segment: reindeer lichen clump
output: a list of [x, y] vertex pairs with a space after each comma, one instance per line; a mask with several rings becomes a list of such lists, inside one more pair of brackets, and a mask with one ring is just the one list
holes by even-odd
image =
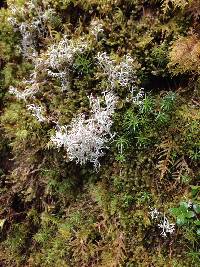
[[10, 5], [9, 7], [11, 11], [11, 15], [8, 19], [13, 26], [15, 30], [21, 34], [21, 49], [22, 55], [26, 58], [31, 60], [39, 55], [36, 48], [38, 44], [38, 41], [47, 37], [50, 37], [49, 28], [48, 26], [52, 24], [53, 18], [57, 17], [56, 11], [48, 6], [42, 6], [33, 1], [28, 1], [24, 6], [20, 6]]
[[45, 62], [46, 67], [47, 69], [48, 75], [52, 77], [57, 78], [61, 81], [61, 86], [63, 91], [69, 89], [70, 85], [70, 71], [72, 67], [74, 61], [75, 55], [82, 53], [87, 49], [87, 42], [86, 42], [82, 40], [81, 39], [76, 41], [70, 40], [69, 41], [65, 35], [62, 40], [57, 44], [52, 44], [54, 45], [50, 46], [46, 54], [47, 58]]
[[31, 111], [32, 111], [33, 116], [35, 116], [39, 122], [43, 122], [47, 119], [43, 116], [42, 112], [43, 114], [43, 108], [41, 106], [33, 104], [29, 105], [27, 105], [27, 109]]
[[68, 154], [69, 160], [73, 160], [75, 159], [77, 163], [84, 164], [89, 161], [93, 163], [97, 170], [100, 165], [99, 158], [104, 155], [104, 151], [103, 151], [106, 147], [106, 143], [112, 139], [111, 128], [113, 122], [111, 117], [115, 109], [117, 98], [111, 91], [104, 93], [105, 104], [105, 108], [101, 106], [99, 98], [95, 98], [92, 96], [90, 96], [91, 115], [88, 119], [82, 114], [75, 118], [69, 126], [65, 126], [59, 127], [55, 134], [51, 139], [57, 148], [59, 148], [62, 146], [66, 149]]
[[175, 224], [169, 222], [169, 221], [165, 214], [163, 214], [160, 212], [155, 208], [153, 209], [151, 209], [150, 214], [152, 220], [154, 220], [158, 222], [157, 226], [161, 229], [161, 236], [166, 237], [167, 237], [167, 234], [171, 234], [170, 235], [174, 233], [175, 231]]
[[99, 33], [103, 33], [104, 32], [103, 25], [101, 22], [102, 21], [96, 20], [92, 20], [90, 27], [91, 27], [90, 31], [95, 37], [97, 41], [98, 39], [98, 37]]
[[125, 55], [122, 59], [120, 63], [116, 62], [116, 60], [111, 59], [111, 57], [107, 55], [107, 53], [106, 52], [102, 53], [99, 52], [97, 55], [98, 64], [108, 78], [108, 80], [112, 88], [114, 88], [118, 85], [123, 86], [123, 87], [130, 86], [135, 80], [135, 71], [133, 67], [133, 65], [134, 59], [129, 55]]

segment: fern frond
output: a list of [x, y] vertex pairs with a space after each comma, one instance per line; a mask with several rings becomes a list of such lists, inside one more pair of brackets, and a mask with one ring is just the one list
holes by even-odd
[[196, 22], [198, 23], [198, 21], [200, 17], [200, 2], [195, 0], [191, 0], [189, 6], [188, 5], [187, 11], [191, 14], [195, 21]]
[[160, 179], [161, 181], [168, 172], [169, 172], [170, 168], [173, 163], [172, 157], [172, 153], [175, 149], [176, 151], [176, 145], [174, 141], [170, 139], [168, 139], [164, 141], [159, 145], [158, 149], [161, 150], [158, 155], [159, 155], [159, 163], [157, 164], [157, 168], [160, 172]]
[[180, 159], [179, 159], [174, 163], [175, 171], [172, 176], [176, 179], [176, 180], [181, 181], [181, 178], [183, 174], [188, 174], [186, 175], [192, 174], [192, 172], [187, 163], [183, 155]]
[[187, 5], [188, 5], [189, 1], [187, 0], [164, 0], [162, 4], [162, 9], [164, 14], [166, 14], [168, 10], [172, 9], [181, 8], [179, 9], [184, 10]]
[[198, 36], [193, 34], [193, 35], [188, 36], [186, 37], [182, 37], [175, 41], [171, 48], [172, 48], [169, 54], [170, 61], [168, 65], [169, 68], [175, 75], [181, 73], [185, 73], [189, 72], [200, 73], [200, 58], [199, 60], [200, 54], [200, 41]]
[[126, 256], [125, 257], [126, 252], [125, 243], [125, 237], [123, 232], [117, 231], [116, 234], [116, 239], [114, 241], [114, 250], [115, 260], [115, 264], [113, 264], [113, 267], [116, 266], [116, 267], [121, 265], [121, 262], [122, 264], [124, 260]]

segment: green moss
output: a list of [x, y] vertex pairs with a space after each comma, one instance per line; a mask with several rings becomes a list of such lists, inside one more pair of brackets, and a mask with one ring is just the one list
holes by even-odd
[[[10, 3], [18, 7], [24, 7], [26, 1], [9, 1], [8, 6], [0, 9], [0, 127], [0, 175], [1, 209], [0, 230], [2, 234], [0, 249], [0, 262], [6, 266], [61, 266], [72, 267], [87, 266], [104, 267], [119, 266], [136, 267], [155, 266], [166, 267], [199, 266], [199, 179], [200, 175], [199, 162], [200, 157], [199, 126], [200, 122], [199, 101], [199, 65], [198, 6], [197, 1], [167, 1], [109, 0], [45, 1], [51, 8], [55, 8], [57, 14], [49, 19], [46, 36], [35, 39], [36, 51], [46, 59], [44, 53], [50, 45], [58, 43], [64, 35], [73, 40], [84, 38], [88, 43], [87, 51], [76, 55], [70, 70], [70, 90], [61, 92], [61, 83], [55, 78], [49, 78], [42, 69], [36, 78], [39, 85], [39, 91], [25, 102], [17, 99], [8, 92], [9, 86], [15, 86], [21, 91], [28, 89], [22, 80], [29, 80], [34, 69], [34, 61], [23, 58], [20, 52], [21, 34], [13, 29], [7, 20], [11, 16]], [[69, 125], [73, 118], [82, 113], [87, 117], [91, 114], [88, 96], [101, 96], [103, 91], [111, 89], [103, 69], [98, 66], [96, 56], [98, 52], [105, 52], [118, 62], [127, 54], [134, 58], [133, 67], [135, 74], [133, 80], [137, 92], [143, 84], [145, 95], [142, 102], [137, 105], [131, 98], [130, 88], [117, 85], [115, 91], [119, 98], [113, 120], [112, 132], [116, 133], [101, 159], [99, 172], [95, 172], [91, 165], [80, 166], [73, 162], [69, 162], [67, 153], [63, 148], [55, 149], [50, 140], [56, 129], [56, 122], [60, 125]], [[181, 225], [177, 226], [174, 234], [162, 238], [157, 222], [151, 220], [150, 208], [156, 208], [170, 218], [170, 222], [174, 223], [181, 218]], [[43, 106], [47, 120], [41, 123], [28, 111], [26, 106], [33, 103]], [[103, 32], [95, 38], [91, 31], [91, 22], [95, 19], [102, 24]], [[36, 14], [27, 10], [25, 15], [19, 16], [20, 21], [31, 22]], [[190, 200], [196, 205], [187, 211], [178, 204]], [[38, 0], [33, 2], [39, 8], [45, 8]], [[174, 210], [174, 218], [170, 212]]]

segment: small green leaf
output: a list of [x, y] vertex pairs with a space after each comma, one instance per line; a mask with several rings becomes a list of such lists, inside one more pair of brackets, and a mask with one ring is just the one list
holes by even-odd
[[187, 218], [186, 220], [185, 216], [181, 215], [177, 217], [177, 225], [181, 226], [187, 223]]
[[126, 159], [124, 155], [123, 154], [119, 154], [116, 156], [116, 160], [120, 162], [122, 162], [126, 161]]
[[200, 235], [200, 229], [197, 229], [197, 235]]
[[180, 202], [180, 207], [184, 209], [188, 209], [188, 203], [186, 202]]
[[194, 220], [194, 224], [198, 226], [200, 226], [200, 220], [196, 220], [195, 222]]
[[170, 210], [171, 214], [177, 217], [179, 214], [180, 216], [180, 209], [178, 208], [171, 208]]
[[193, 197], [197, 197], [195, 196], [199, 193], [200, 189], [200, 186], [191, 186], [192, 194]]
[[185, 214], [187, 218], [193, 218], [195, 215], [196, 214], [192, 211], [189, 211]]
[[195, 212], [198, 214], [200, 213], [200, 206], [196, 204], [194, 204], [193, 207]]

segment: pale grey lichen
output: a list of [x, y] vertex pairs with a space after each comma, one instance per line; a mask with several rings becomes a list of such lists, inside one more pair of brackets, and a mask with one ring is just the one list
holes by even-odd
[[29, 1], [22, 6], [17, 6], [10, 4], [9, 8], [11, 11], [11, 16], [7, 19], [13, 27], [15, 31], [19, 31], [22, 37], [21, 44], [21, 51], [23, 56], [28, 59], [33, 60], [38, 54], [36, 48], [37, 44], [37, 40], [44, 38], [48, 36], [50, 37], [49, 30], [47, 26], [53, 16], [56, 16], [56, 13], [54, 9], [47, 7], [46, 10], [39, 5], [33, 1]]
[[99, 51], [96, 57], [98, 61], [98, 63], [100, 67], [103, 71], [104, 75], [106, 75], [112, 89], [116, 87], [118, 85], [125, 87], [130, 86], [133, 82], [135, 78], [135, 71], [133, 67], [133, 64], [134, 60], [130, 55], [126, 55], [121, 59], [120, 63], [108, 56], [106, 52], [101, 53]]
[[47, 59], [43, 62], [45, 63], [47, 72], [50, 77], [58, 78], [60, 81], [62, 90], [68, 90], [70, 87], [70, 73], [75, 57], [78, 53], [83, 53], [87, 48], [87, 42], [81, 39], [74, 41], [76, 40], [68, 40], [66, 36], [64, 36], [62, 40], [57, 44], [54, 44], [50, 46], [45, 54], [46, 58]]
[[96, 19], [94, 19], [91, 21], [90, 28], [90, 32], [94, 35], [96, 39], [98, 38], [98, 34], [104, 32], [103, 25], [104, 24], [100, 23], [102, 22]]
[[33, 115], [34, 116], [35, 116], [38, 121], [41, 122], [47, 121], [46, 120], [46, 119], [44, 115], [42, 114], [43, 112], [43, 108], [41, 106], [34, 104], [29, 104], [31, 105], [27, 105], [27, 109], [31, 111]]
[[15, 96], [17, 99], [26, 101], [29, 98], [35, 97], [34, 96], [39, 90], [39, 85], [38, 83], [34, 83], [27, 85], [27, 82], [26, 85], [25, 90], [21, 91], [20, 91], [16, 88], [12, 86], [9, 87], [9, 93], [15, 95]]
[[169, 221], [165, 215], [164, 213], [163, 217], [158, 225], [158, 227], [162, 230], [161, 234], [163, 237], [167, 237], [167, 233], [171, 234], [174, 233], [175, 229], [175, 224], [170, 223]]
[[162, 235], [160, 236], [167, 237], [167, 234], [173, 234], [175, 230], [175, 224], [169, 222], [168, 218], [165, 216], [165, 212], [164, 214], [160, 212], [155, 208], [153, 208], [149, 213], [151, 217], [151, 219], [157, 221], [157, 226], [162, 230], [160, 234]]
[[108, 147], [106, 145], [113, 137], [111, 131], [111, 127], [113, 122], [111, 117], [114, 112], [117, 100], [117, 97], [111, 92], [104, 92], [105, 107], [102, 107], [100, 103], [100, 99], [90, 96], [91, 115], [88, 119], [82, 114], [72, 120], [71, 124], [67, 126], [58, 127], [55, 134], [51, 139], [51, 140], [57, 148], [64, 147], [68, 154], [69, 160], [73, 160], [75, 159], [77, 163], [84, 164], [87, 162], [92, 162], [97, 170], [100, 165], [99, 160], [104, 154], [104, 149]]

